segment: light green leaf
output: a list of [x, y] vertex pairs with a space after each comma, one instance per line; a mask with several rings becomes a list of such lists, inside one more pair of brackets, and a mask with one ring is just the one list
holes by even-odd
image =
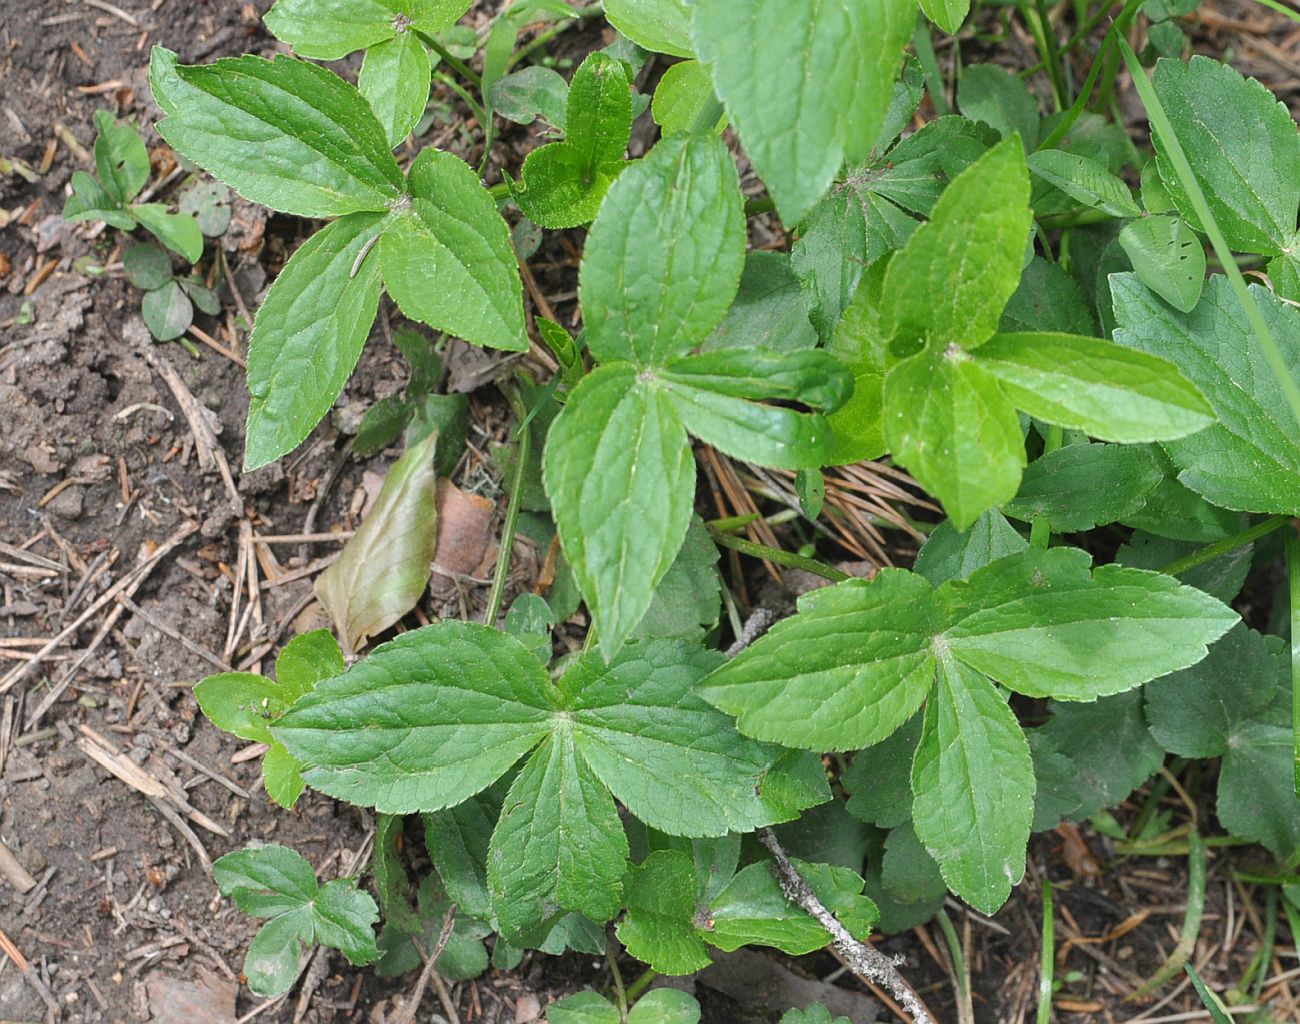
[[1125, 226], [1119, 236], [1119, 243], [1129, 258], [1140, 281], [1180, 312], [1190, 313], [1198, 303], [1205, 283], [1206, 258], [1203, 244], [1184, 220], [1175, 216], [1153, 216], [1133, 221]]
[[965, 579], [947, 582], [937, 592], [948, 622], [942, 641], [957, 659], [1025, 695], [1084, 701], [1127, 690], [1162, 675], [1194, 664], [1204, 658], [1206, 649], [1238, 620], [1237, 614], [1215, 599], [1166, 575], [1115, 565], [1103, 565], [1089, 573], [1090, 555], [1077, 548], [1033, 550], [996, 562]]
[[623, 62], [597, 50], [586, 58], [575, 73], [568, 91], [565, 121], [566, 139], [530, 151], [523, 165], [520, 184], [512, 190], [515, 199], [524, 215], [540, 226], [556, 229], [579, 226], [593, 220], [611, 184], [626, 165], [624, 157], [632, 127], [632, 99]]
[[[1110, 281], [1118, 324], [1116, 341], [1169, 360], [1206, 396], [1218, 422], [1200, 433], [1164, 445], [1180, 472], [1178, 480], [1217, 505], [1234, 510], [1291, 514], [1300, 511], [1300, 441], [1284, 395], [1231, 288], [1221, 275], [1208, 280], [1200, 304], [1189, 314], [1178, 313], [1155, 298], [1133, 275], [1119, 274]], [[1251, 285], [1251, 296], [1271, 330], [1293, 375], [1300, 373], [1300, 312], [1284, 304], [1263, 287]]]
[[164, 245], [191, 264], [198, 262], [203, 254], [203, 236], [196, 219], [190, 215], [169, 213], [165, 204], [148, 203], [131, 206], [131, 212], [143, 227], [156, 237]]
[[72, 193], [66, 200], [62, 215], [65, 220], [73, 222], [91, 220], [101, 220], [120, 230], [129, 231], [136, 227], [135, 217], [118, 202], [97, 179], [84, 171], [75, 170], [71, 179]]
[[[1188, 62], [1166, 59], [1157, 60], [1153, 84], [1213, 214], [1231, 249], [1274, 256], [1287, 246], [1295, 233], [1300, 195], [1300, 137], [1290, 113], [1265, 86], [1218, 61], [1197, 54]], [[1170, 166], [1158, 135], [1155, 140], [1161, 179], [1181, 214], [1195, 227], [1201, 227], [1187, 195]]]
[[319, 888], [313, 869], [303, 857], [287, 847], [271, 844], [227, 854], [213, 863], [213, 876], [221, 892], [247, 913], [270, 919], [250, 946], [244, 966], [250, 988], [257, 995], [274, 996], [288, 989], [297, 975], [301, 947], [317, 942], [341, 950], [352, 964], [365, 964], [378, 957], [372, 925], [378, 918], [378, 909], [370, 895], [357, 890], [355, 880], [337, 880]]
[[302, 776], [300, 763], [277, 741], [273, 741], [262, 762], [263, 784], [269, 797], [278, 805], [291, 810], [306, 787]]
[[193, 320], [193, 307], [191, 301], [176, 281], [170, 280], [158, 289], [147, 292], [142, 299], [141, 308], [142, 317], [151, 334], [159, 341], [168, 341], [179, 337], [187, 331]]
[[542, 941], [562, 911], [577, 911], [598, 922], [611, 920], [622, 906], [622, 884], [629, 848], [615, 802], [584, 760], [575, 752], [573, 730], [561, 726], [530, 758], [507, 794], [500, 821], [493, 833], [488, 855], [488, 879], [499, 930], [508, 940], [527, 947]]
[[300, 247], [281, 271], [258, 311], [249, 345], [247, 379], [251, 395], [244, 466], [250, 470], [266, 465], [298, 445], [332, 406], [357, 362], [379, 304], [380, 283], [377, 260], [364, 258], [384, 220], [380, 213], [356, 213], [330, 223]]
[[709, 965], [710, 961], [704, 941], [695, 931], [694, 918], [697, 908], [698, 881], [691, 856], [675, 849], [652, 852], [641, 865], [632, 867], [625, 885], [625, 904], [628, 910], [616, 929], [617, 936], [630, 954], [663, 974], [675, 975], [691, 974]]
[[661, 140], [646, 157], [630, 166], [610, 189], [588, 236], [581, 268], [580, 291], [588, 348], [599, 361], [628, 360], [641, 365], [657, 365], [689, 352], [718, 326], [733, 301], [743, 268], [746, 236], [742, 197], [732, 158], [723, 143], [713, 136], [683, 134]]
[[812, 749], [850, 749], [880, 742], [910, 718], [923, 701], [934, 679], [934, 661], [930, 643], [939, 626], [933, 592], [926, 580], [907, 572], [885, 569], [872, 581], [852, 581], [808, 594], [800, 601], [801, 614], [784, 620], [733, 660], [714, 671], [697, 690], [701, 696], [736, 718], [739, 728], [749, 736]]
[[710, 708], [695, 691], [695, 686], [721, 660], [718, 654], [680, 641], [652, 640], [629, 645], [607, 667], [595, 652], [575, 660], [559, 683], [565, 712], [572, 725], [576, 749], [618, 800], [643, 823], [671, 835], [720, 836], [730, 832], [747, 832], [781, 818], [764, 800], [761, 791], [765, 776], [784, 751], [741, 737], [728, 717]]
[[1122, 520], [1142, 509], [1164, 476], [1156, 451], [1146, 445], [1071, 444], [1047, 453], [1028, 466], [1015, 499], [1002, 507], [1006, 516], [1029, 523], [1042, 516], [1055, 532], [1078, 532]]
[[974, 353], [976, 363], [1001, 386], [1016, 407], [1044, 421], [1087, 433], [1105, 441], [1136, 443], [1182, 438], [1205, 429], [1214, 422], [1214, 411], [1193, 380], [1184, 377], [1175, 360], [1099, 339], [1048, 333], [998, 334]]
[[712, 77], [707, 67], [695, 60], [685, 60], [671, 66], [665, 72], [655, 90], [651, 107], [652, 117], [666, 135], [690, 131], [708, 103], [713, 99]]
[[172, 55], [155, 47], [150, 80], [167, 116], [156, 129], [176, 151], [205, 169], [251, 201], [285, 213], [314, 218], [385, 209], [404, 193], [403, 178], [390, 152], [386, 134], [357, 90], [333, 73], [316, 65], [282, 56], [270, 61], [253, 55], [223, 59], [209, 66], [179, 66]]
[[940, 659], [938, 687], [926, 709], [922, 736], [912, 768], [913, 818], [917, 836], [938, 862], [948, 886], [974, 908], [986, 914], [995, 913], [1024, 874], [1026, 845], [1030, 832], [1035, 784], [1028, 744], [1010, 708], [985, 676], [950, 658]]
[[454, 806], [490, 785], [551, 731], [552, 708], [546, 671], [518, 641], [487, 627], [454, 620], [403, 633], [342, 675], [323, 682], [297, 702], [273, 727], [273, 735], [307, 766], [303, 777], [314, 789], [358, 805], [396, 814]]
[[685, 428], [665, 392], [639, 382], [633, 368], [623, 365], [595, 370], [575, 390], [550, 431], [544, 455], [544, 477], [562, 545], [594, 617], [602, 649], [611, 657], [645, 614], [657, 586], [673, 562], [684, 537], [693, 507], [695, 468]]
[[621, 1017], [618, 1009], [601, 995], [591, 991], [585, 991], [563, 998], [547, 1007], [547, 1024], [621, 1024]]
[[358, 77], [358, 88], [385, 129], [390, 148], [396, 147], [407, 137], [423, 115], [429, 97], [431, 74], [429, 55], [422, 41], [413, 32], [405, 31], [388, 40], [373, 45], [368, 48]]
[[629, 1010], [626, 1024], [698, 1024], [701, 1016], [701, 1009], [694, 997], [682, 991], [668, 988], [661, 988], [647, 993]]
[[1040, 150], [1030, 155], [1027, 162], [1030, 170], [1041, 179], [1054, 186], [1086, 207], [1099, 210], [1117, 218], [1139, 218], [1142, 212], [1127, 185], [1098, 161], [1073, 153], [1057, 150]]
[[472, 0], [278, 0], [264, 17], [265, 26], [279, 39], [291, 45], [299, 55], [324, 60], [339, 59], [356, 50], [374, 46], [397, 35], [412, 35], [410, 27], [433, 35], [453, 25], [470, 8]]
[[843, 162], [863, 163], [881, 129], [903, 58], [903, 51], [916, 22], [913, 0], [862, 0], [853, 4], [814, 0], [696, 0], [693, 38], [701, 60], [712, 66], [715, 90], [732, 116], [746, 150], [775, 199], [783, 222], [793, 228], [827, 189]]
[[971, 0], [920, 0], [922, 10], [931, 21], [945, 32], [955, 35], [970, 11]]
[[[957, 530], [965, 530], [985, 511], [1011, 500], [1017, 492], [1026, 458], [1020, 422], [1011, 401], [981, 361], [954, 344], [944, 349], [940, 341], [894, 367], [886, 376], [884, 386], [884, 437], [892, 454], [927, 491], [939, 498]], [[898, 261], [891, 262], [890, 280]]]
[[681, 57], [693, 56], [691, 37], [691, 0], [605, 0], [604, 8], [607, 19], [620, 32], [646, 50]]
[[972, 349], [986, 341], [996, 330], [1004, 307], [1018, 286], [1032, 217], [1028, 202], [1030, 187], [1023, 149], [1018, 138], [1007, 138], [957, 176], [934, 205], [930, 221], [917, 230], [890, 263], [884, 286], [881, 322], [884, 335], [893, 339], [895, 354], [908, 355], [922, 342], [932, 339], [936, 345]]
[[527, 350], [520, 277], [507, 226], [477, 175], [464, 161], [454, 155], [429, 148], [419, 154], [409, 172], [412, 195], [410, 209], [390, 222], [378, 243], [378, 258], [387, 290], [406, 315], [475, 344], [512, 351]]
[[432, 432], [425, 441], [407, 450], [390, 469], [374, 503], [352, 538], [345, 544], [338, 558], [315, 579], [314, 592], [332, 619], [345, 651], [353, 655], [370, 639], [392, 626], [417, 604], [429, 582], [437, 538], [435, 450], [439, 435]]
[[138, 194], [148, 180], [150, 173], [149, 157], [144, 143], [135, 127], [127, 122], [117, 123], [109, 110], [99, 110], [94, 114], [97, 134], [94, 146], [94, 157], [100, 180], [108, 193], [119, 204], [128, 202]]

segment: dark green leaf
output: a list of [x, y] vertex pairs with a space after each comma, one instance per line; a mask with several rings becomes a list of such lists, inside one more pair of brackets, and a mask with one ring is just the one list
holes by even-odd
[[966, 578], [972, 573], [1003, 557], [1024, 551], [1028, 546], [1027, 542], [998, 511], [989, 511], [982, 515], [967, 532], [961, 534], [948, 522], [942, 523], [931, 532], [916, 559], [914, 570], [936, 586], [950, 579]]
[[1072, 444], [1047, 453], [1028, 466], [1015, 500], [1003, 506], [1003, 512], [1010, 518], [1031, 522], [1040, 517], [1045, 518], [1055, 532], [1078, 532], [1125, 519], [1142, 508], [1164, 476], [1158, 457], [1150, 446], [1101, 444]]
[[146, 291], [154, 290], [160, 288], [172, 279], [172, 266], [171, 259], [164, 250], [150, 243], [137, 243], [128, 248], [123, 256], [123, 266], [132, 285]]
[[817, 335], [810, 322], [800, 283], [790, 267], [790, 257], [783, 253], [755, 251], [747, 255], [738, 291], [731, 307], [722, 322], [701, 347], [702, 352], [741, 348], [780, 351], [794, 351], [816, 347]]
[[191, 301], [175, 280], [169, 280], [160, 288], [145, 293], [141, 305], [141, 312], [145, 323], [153, 337], [159, 341], [168, 341], [179, 337], [187, 331], [193, 320], [193, 307]]
[[436, 34], [452, 26], [471, 6], [471, 0], [278, 0], [264, 18], [266, 26], [276, 37], [290, 44], [300, 55], [325, 60], [333, 60], [391, 38], [398, 33], [409, 34], [412, 28], [428, 34]]

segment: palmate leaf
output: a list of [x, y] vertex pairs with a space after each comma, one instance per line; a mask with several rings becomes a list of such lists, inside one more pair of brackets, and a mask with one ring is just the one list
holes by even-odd
[[[1300, 510], [1300, 441], [1286, 399], [1227, 280], [1218, 274], [1207, 282], [1200, 303], [1189, 313], [1180, 313], [1164, 304], [1131, 274], [1115, 274], [1110, 280], [1118, 326], [1117, 342], [1171, 361], [1203, 393], [1219, 422], [1197, 434], [1164, 443], [1179, 472], [1178, 480], [1216, 505], [1233, 510], [1290, 514]], [[1251, 295], [1280, 346], [1292, 374], [1300, 373], [1300, 314], [1260, 286], [1251, 286]]]
[[1234, 612], [1208, 595], [1160, 574], [1107, 565], [1089, 572], [1086, 552], [1060, 548], [1011, 555], [934, 589], [922, 576], [886, 569], [870, 582], [852, 581], [808, 595], [797, 613], [705, 679], [697, 692], [736, 717], [741, 732], [818, 750], [876, 745], [903, 724], [929, 695], [925, 724], [911, 773], [917, 831], [956, 892], [983, 910], [996, 909], [1023, 869], [1023, 851], [1033, 813], [1034, 780], [1028, 749], [1013, 716], [986, 676], [1025, 695], [1087, 701], [1126, 690], [1204, 658], [1207, 648], [1238, 619]]
[[712, 66], [715, 91], [730, 112], [749, 156], [774, 197], [783, 223], [795, 226], [824, 193], [844, 161], [863, 163], [883, 123], [893, 84], [903, 60], [903, 49], [916, 23], [913, 0], [863, 0], [852, 5], [821, 0], [697, 0], [692, 34], [700, 60]]
[[[534, 751], [507, 794], [489, 847], [487, 884], [495, 917], [507, 938], [531, 944], [542, 941], [563, 911], [577, 911], [599, 921], [614, 915], [628, 848], [613, 800], [617, 799], [644, 823], [670, 834], [718, 836], [784, 820], [828, 796], [825, 785], [791, 804], [789, 785], [770, 786], [790, 775], [781, 763], [789, 752], [741, 737], [728, 717], [705, 704], [691, 689], [720, 657], [684, 642], [657, 640], [628, 645], [609, 666], [595, 652], [576, 659], [555, 688], [539, 660], [517, 639], [484, 626], [450, 621], [403, 634], [345, 673], [318, 685], [275, 722], [271, 733], [305, 764], [304, 780], [322, 792], [388, 813], [443, 810], [464, 802], [503, 776], [526, 752]], [[466, 894], [481, 905], [475, 881]]]

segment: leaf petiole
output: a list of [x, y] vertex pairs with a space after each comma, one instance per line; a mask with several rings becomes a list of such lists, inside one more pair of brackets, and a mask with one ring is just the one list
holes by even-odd
[[721, 532], [711, 525], [707, 525], [710, 535], [717, 544], [742, 553], [765, 559], [777, 564], [806, 571], [833, 582], [842, 582], [853, 578], [848, 574], [817, 560]]
[[1268, 535], [1290, 522], [1290, 516], [1278, 515], [1264, 520], [1232, 536], [1204, 547], [1166, 565], [1160, 571], [1168, 575], [1178, 575], [1191, 569], [1211, 561], [1220, 556]]

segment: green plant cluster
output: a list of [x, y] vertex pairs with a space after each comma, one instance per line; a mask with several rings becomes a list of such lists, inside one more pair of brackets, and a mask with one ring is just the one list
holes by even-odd
[[[554, 230], [587, 225], [579, 279], [581, 335], [539, 318], [535, 338], [562, 368], [550, 384], [521, 387], [507, 526], [559, 538], [562, 568], [592, 617], [586, 650], [552, 662], [551, 625], [573, 613], [571, 601], [526, 596], [498, 629], [499, 587], [485, 625], [449, 620], [399, 634], [348, 667], [329, 633], [301, 636], [281, 655], [276, 677], [212, 676], [196, 689], [202, 709], [219, 727], [267, 744], [267, 790], [290, 805], [305, 786], [379, 814], [374, 874], [386, 925], [378, 944], [365, 940], [375, 908], [343, 882], [316, 888], [287, 853], [270, 847], [217, 862], [222, 889], [268, 920], [246, 973], [261, 994], [291, 985], [302, 943], [322, 942], [395, 971], [418, 965], [411, 938], [432, 945], [448, 906], [459, 908], [440, 967], [462, 978], [493, 962], [510, 966], [525, 949], [603, 951], [609, 921], [627, 951], [663, 974], [689, 973], [708, 963], [708, 949], [763, 945], [802, 954], [829, 942], [822, 925], [788, 902], [752, 832], [773, 825], [815, 894], [857, 938], [926, 921], [950, 893], [991, 915], [1022, 879], [1030, 834], [1120, 803], [1172, 755], [1216, 759], [1219, 824], [1272, 853], [1282, 877], [1300, 862], [1289, 619], [1252, 631], [1233, 608], [1252, 568], [1276, 562], [1300, 504], [1300, 268], [1296, 254], [1300, 140], [1290, 115], [1263, 86], [1204, 56], [1184, 62], [1168, 27], [1186, 5], [1126, 3], [1077, 91], [1061, 57], [1111, 10], [1103, 3], [1073, 41], [1058, 39], [1043, 5], [1021, 7], [1040, 45], [1055, 109], [1045, 115], [1022, 78], [994, 65], [964, 66], [952, 92], [939, 74], [931, 32], [957, 32], [970, 12], [965, 0], [901, 0], [604, 0], [617, 42], [582, 59], [567, 82], [519, 32], [541, 21], [546, 40], [600, 12], [554, 0], [516, 2], [477, 35], [458, 24], [469, 0], [277, 0], [265, 24], [299, 56], [245, 56], [192, 67], [155, 48], [150, 75], [167, 143], [251, 201], [325, 224], [289, 259], [258, 312], [249, 349], [246, 465], [258, 468], [297, 447], [335, 403], [357, 361], [385, 290], [405, 317], [477, 345], [523, 353], [531, 343], [511, 219]], [[718, 650], [717, 537], [697, 522], [694, 438], [739, 461], [798, 473], [803, 494], [815, 495], [823, 468], [887, 456], [943, 508], [911, 571], [892, 568], [809, 593], [791, 616], [729, 661]], [[432, 148], [393, 154], [422, 118], [436, 78], [479, 114], [487, 166], [497, 118], [546, 124], [551, 135], [493, 189], [460, 157]], [[631, 1006], [589, 992], [552, 1007], [552, 1021], [696, 1021], [699, 1008], [672, 993], [654, 991]], [[366, 451], [393, 442], [437, 384], [424, 353], [407, 394], [366, 424]], [[1105, 114], [1125, 62], [1152, 122], [1154, 154], [1145, 153]], [[433, 872], [414, 884], [395, 844], [407, 816], [420, 814]], [[788, 253], [747, 250], [747, 217], [772, 208], [794, 240]], [[648, 105], [660, 137], [639, 160], [626, 158], [631, 128]], [[317, 63], [365, 49], [358, 86]], [[376, 614], [363, 631], [338, 623], [348, 651], [397, 620]], [[1150, 35], [1153, 76], [1125, 43], [1134, 24]], [[741, 191], [736, 147], [767, 190], [756, 202]], [[640, 91], [653, 54], [664, 72], [648, 101]], [[1248, 286], [1237, 262], [1267, 270]], [[817, 1007], [785, 1019], [829, 1021]]]

